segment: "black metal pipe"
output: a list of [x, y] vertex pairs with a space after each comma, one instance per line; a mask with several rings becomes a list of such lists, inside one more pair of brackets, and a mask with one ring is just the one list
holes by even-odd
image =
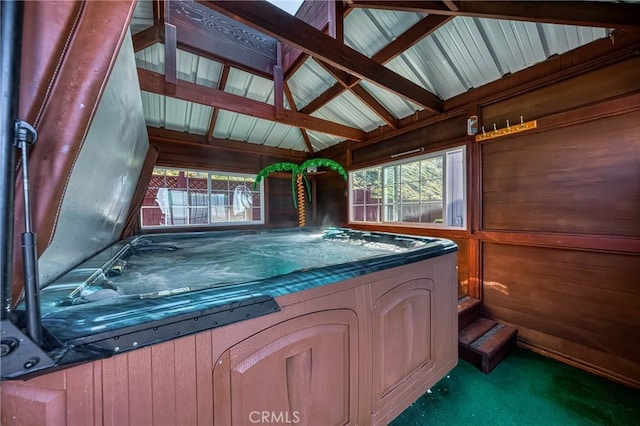
[[23, 2], [9, 1], [0, 1], [0, 300], [0, 315], [2, 320], [8, 319], [11, 313], [12, 293], [13, 233], [15, 190], [16, 149], [14, 145], [15, 122], [18, 117], [19, 81], [21, 58], [22, 30], [24, 7]]

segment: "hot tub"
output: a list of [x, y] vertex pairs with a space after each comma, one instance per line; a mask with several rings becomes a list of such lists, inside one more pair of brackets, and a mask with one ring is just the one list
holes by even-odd
[[[364, 424], [388, 422], [457, 363], [456, 266], [456, 245], [448, 240], [336, 228], [306, 229], [142, 235], [122, 241], [97, 254], [41, 290], [41, 306], [46, 349], [56, 364], [53, 370], [81, 364], [34, 379], [38, 386], [63, 374], [65, 386], [74, 388], [78, 368], [91, 376], [97, 404], [107, 393], [127, 390], [127, 401], [118, 402], [132, 408], [139, 404], [130, 388], [142, 378], [147, 392], [151, 392], [153, 419], [164, 409], [154, 403], [160, 387], [171, 385], [174, 400], [181, 391], [194, 394], [198, 417], [215, 418], [214, 424], [248, 424], [254, 411], [284, 413], [291, 419], [296, 413], [312, 424], [355, 423], [359, 418]], [[178, 359], [191, 365], [185, 374], [196, 382], [179, 385], [180, 379], [173, 372], [169, 382], [154, 378], [164, 367], [176, 372]], [[114, 361], [120, 366], [119, 386], [104, 388], [114, 371], [104, 369]], [[67, 390], [64, 412], [77, 410]], [[266, 398], [258, 386], [274, 386], [274, 394]], [[212, 398], [211, 408], [203, 408], [201, 398]], [[173, 356], [153, 358], [168, 348]], [[113, 401], [92, 410], [106, 410]], [[198, 385], [202, 375], [206, 384]]]

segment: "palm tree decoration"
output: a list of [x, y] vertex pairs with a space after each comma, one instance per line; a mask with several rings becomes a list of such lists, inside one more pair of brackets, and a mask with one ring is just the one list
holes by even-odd
[[303, 179], [306, 186], [309, 199], [311, 201], [310, 187], [307, 175], [307, 170], [311, 168], [326, 167], [336, 171], [347, 180], [347, 173], [343, 167], [336, 161], [324, 158], [314, 158], [305, 161], [300, 165], [288, 162], [275, 163], [266, 167], [259, 172], [255, 179], [254, 186], [254, 191], [262, 179], [271, 173], [276, 172], [292, 172], [292, 193], [294, 205], [298, 210], [298, 221], [299, 227], [305, 226], [306, 215]]

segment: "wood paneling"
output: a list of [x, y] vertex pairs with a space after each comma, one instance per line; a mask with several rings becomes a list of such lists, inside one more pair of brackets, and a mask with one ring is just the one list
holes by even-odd
[[551, 114], [594, 103], [635, 91], [640, 90], [640, 80], [637, 76], [640, 65], [640, 57], [616, 64], [551, 85], [482, 108], [482, 123], [486, 131], [493, 130], [493, 122], [500, 128], [506, 127], [506, 119], [512, 124], [519, 123], [522, 115], [525, 122], [543, 117]]
[[636, 111], [621, 115], [540, 133], [524, 134], [516, 138], [486, 143], [482, 146], [483, 181], [483, 229], [593, 234], [640, 237], [640, 223], [637, 218], [640, 211], [640, 132], [640, 112]]
[[[585, 252], [574, 250], [517, 246], [503, 244], [483, 243], [484, 305], [485, 315], [533, 330], [539, 333], [532, 343], [562, 352], [562, 341], [590, 348], [595, 351], [636, 363], [640, 362], [640, 304], [640, 287], [637, 282], [640, 275], [640, 262], [638, 256], [617, 254]], [[638, 374], [631, 371], [616, 371], [620, 375]], [[630, 378], [640, 385], [640, 374]]]
[[297, 210], [293, 203], [291, 181], [290, 179], [272, 178], [268, 178], [268, 224], [276, 226], [297, 226], [298, 222]]
[[210, 144], [202, 142], [193, 142], [173, 140], [165, 140], [151, 136], [150, 141], [160, 149], [157, 161], [157, 165], [169, 167], [180, 167], [233, 172], [258, 173], [264, 166], [277, 162], [303, 162], [305, 157], [293, 153], [289, 154], [286, 150], [266, 147], [256, 145], [254, 150], [238, 151], [235, 146], [236, 144], [230, 141], [226, 143], [215, 141]]
[[316, 193], [314, 199], [316, 203], [316, 225], [323, 226], [341, 226], [346, 224], [348, 215], [347, 208], [347, 198], [345, 195], [347, 188], [347, 182], [340, 176], [336, 173], [330, 172], [323, 175], [313, 176], [316, 183]]
[[256, 173], [260, 171], [261, 167], [261, 155], [256, 153], [248, 153], [240, 155], [232, 151], [222, 150], [218, 150], [210, 146], [203, 144], [190, 144], [158, 143], [160, 150], [157, 161], [157, 165], [172, 167], [180, 167], [235, 172]]
[[[425, 147], [425, 150], [438, 149], [454, 140], [459, 139], [464, 140], [466, 137], [466, 116], [459, 115], [407, 133], [402, 134], [371, 146], [359, 147], [355, 143], [352, 155], [353, 167], [357, 167], [376, 162], [385, 162], [393, 160], [389, 156], [418, 148]], [[461, 146], [465, 142], [460, 142]]]
[[470, 256], [473, 255], [470, 245], [470, 239], [449, 238], [458, 245], [458, 294], [463, 295], [470, 294], [470, 283], [471, 279], [470, 273], [473, 260]]

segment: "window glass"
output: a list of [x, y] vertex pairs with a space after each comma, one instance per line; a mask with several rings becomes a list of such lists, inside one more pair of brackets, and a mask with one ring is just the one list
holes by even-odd
[[466, 185], [464, 161], [465, 155], [464, 147], [457, 148], [374, 167], [350, 172], [350, 222], [394, 223], [421, 224], [425, 226], [465, 228]]
[[143, 227], [176, 226], [191, 226], [264, 223], [263, 198], [263, 184], [253, 190], [254, 175], [236, 174], [208, 171], [186, 170], [155, 167], [141, 210], [141, 222]]

